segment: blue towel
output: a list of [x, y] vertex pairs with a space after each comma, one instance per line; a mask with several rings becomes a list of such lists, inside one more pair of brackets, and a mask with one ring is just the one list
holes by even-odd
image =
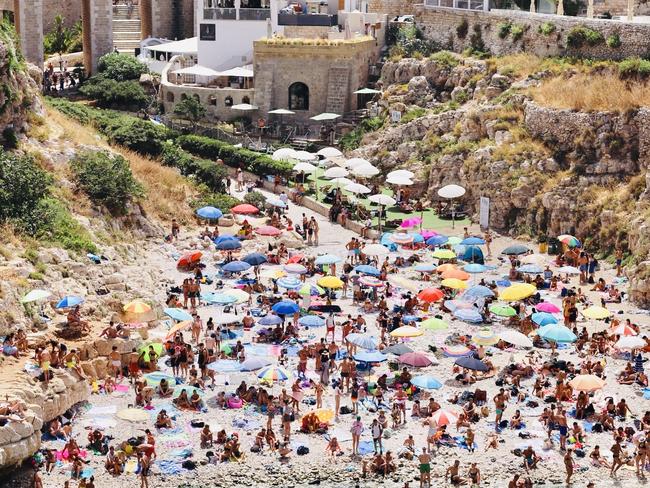
[[374, 453], [374, 445], [372, 441], [360, 441], [358, 450], [360, 455], [364, 455]]
[[[469, 447], [465, 441], [465, 438], [461, 436], [458, 436], [454, 437], [457, 446], [469, 450]], [[475, 450], [478, 449], [478, 445], [475, 441], [473, 447]]]
[[94, 473], [94, 469], [92, 468], [86, 467], [88, 468], [84, 468], [81, 473], [81, 478], [89, 479]]
[[162, 474], [169, 475], [176, 475], [180, 474], [184, 471], [180, 463], [175, 461], [167, 460], [160, 460], [155, 462], [159, 467]]
[[590, 433], [592, 432], [593, 426], [594, 424], [585, 420], [583, 420], [583, 427], [585, 431], [585, 432]]
[[180, 448], [182, 449], [177, 449], [170, 452], [170, 456], [177, 458], [185, 459], [190, 457], [194, 454], [192, 448]]

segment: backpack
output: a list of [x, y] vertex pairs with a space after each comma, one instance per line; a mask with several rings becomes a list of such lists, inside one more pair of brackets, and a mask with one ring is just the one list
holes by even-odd
[[297, 454], [303, 456], [301, 455], [305, 455], [309, 453], [309, 448], [305, 446], [299, 446], [297, 450]]

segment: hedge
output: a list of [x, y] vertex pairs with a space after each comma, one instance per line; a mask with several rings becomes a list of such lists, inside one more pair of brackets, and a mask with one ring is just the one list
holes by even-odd
[[216, 164], [212, 161], [195, 157], [182, 149], [172, 142], [165, 143], [162, 153], [162, 161], [164, 165], [178, 168], [183, 176], [193, 176], [198, 183], [205, 185], [211, 192], [218, 193], [224, 193], [226, 190], [226, 185], [227, 173], [224, 167]]
[[269, 156], [245, 149], [236, 147], [227, 143], [206, 137], [193, 135], [184, 135], [177, 138], [176, 141], [183, 149], [199, 157], [209, 159], [213, 161], [219, 158], [223, 160], [226, 165], [240, 168], [260, 176], [272, 175], [277, 174], [287, 176], [291, 174], [293, 166], [291, 163], [284, 161], [275, 161]]

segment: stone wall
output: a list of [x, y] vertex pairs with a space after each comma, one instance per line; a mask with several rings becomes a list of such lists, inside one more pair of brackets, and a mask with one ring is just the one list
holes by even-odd
[[173, 0], [151, 0], [152, 10], [152, 36], [173, 39], [174, 39], [174, 29]]
[[41, 67], [44, 58], [43, 37], [43, 0], [14, 0], [14, 17], [23, 54], [28, 61]]
[[49, 32], [52, 28], [55, 16], [60, 15], [64, 18], [64, 22], [67, 27], [73, 26], [82, 16], [82, 0], [43, 0], [43, 23], [44, 33]]
[[[434, 40], [446, 49], [461, 52], [472, 45], [472, 40], [481, 39], [487, 51], [495, 55], [501, 55], [524, 52], [541, 56], [571, 56], [601, 59], [621, 59], [629, 57], [645, 57], [650, 50], [650, 24], [630, 23], [618, 21], [538, 14], [517, 11], [495, 10], [489, 12], [427, 7], [418, 5], [416, 15], [416, 22], [424, 32], [427, 38]], [[572, 47], [567, 44], [567, 36], [571, 29], [579, 26], [583, 26], [601, 32], [603, 40], [595, 45], [584, 45], [580, 48]], [[499, 35], [499, 26], [505, 23], [521, 26], [524, 30], [522, 37], [514, 41], [512, 34], [502, 39]], [[619, 35], [621, 47], [613, 48], [608, 47], [605, 41], [611, 35]], [[553, 24], [554, 30], [549, 36], [539, 32], [540, 26], [546, 23]], [[467, 34], [461, 37], [458, 36], [459, 25], [467, 23]]]
[[319, 26], [285, 26], [284, 29], [283, 36], [289, 38], [305, 38], [318, 39], [316, 38], [327, 39], [328, 37], [328, 33], [331, 32], [331, 27]]
[[194, 27], [194, 0], [178, 0], [181, 1], [181, 21], [180, 25], [181, 29], [181, 38], [188, 38], [193, 37], [196, 35]]
[[86, 66], [86, 70], [92, 73], [96, 72], [98, 60], [103, 55], [113, 51], [113, 41], [112, 18], [113, 14], [112, 5], [112, 0], [87, 0], [90, 4], [90, 13], [91, 17], [90, 22], [91, 36], [90, 43], [91, 47], [90, 52], [89, 66]]
[[368, 0], [368, 12], [387, 14], [392, 21], [393, 17], [404, 15], [411, 15], [415, 13], [415, 6], [422, 2], [414, 0]]

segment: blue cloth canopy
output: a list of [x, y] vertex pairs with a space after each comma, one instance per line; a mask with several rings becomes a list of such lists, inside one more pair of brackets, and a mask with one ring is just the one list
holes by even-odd
[[426, 389], [438, 389], [443, 386], [441, 382], [435, 378], [431, 376], [427, 375], [422, 375], [418, 376], [412, 377], [411, 384], [419, 388]]
[[192, 320], [193, 318], [191, 314], [186, 311], [182, 309], [176, 308], [165, 308], [163, 311], [165, 315], [166, 315], [174, 320], [179, 321]]
[[214, 239], [213, 242], [216, 244], [229, 240], [235, 241], [239, 241], [239, 239], [235, 236], [231, 234], [222, 234]]
[[487, 267], [481, 264], [475, 263], [471, 263], [463, 266], [463, 270], [469, 273], [481, 273], [486, 271]]
[[262, 264], [267, 262], [269, 260], [263, 254], [259, 253], [251, 253], [242, 258], [241, 261], [245, 262], [253, 266], [261, 265]]
[[517, 268], [517, 271], [524, 273], [531, 274], [538, 274], [544, 272], [543, 268], [538, 265], [534, 264], [526, 264]]
[[227, 239], [228, 240], [223, 240], [220, 242], [216, 243], [216, 248], [219, 250], [227, 250], [225, 251], [240, 249], [242, 246], [239, 240], [235, 240]]
[[531, 318], [533, 322], [542, 327], [552, 324], [558, 324], [558, 319], [550, 313], [544, 312], [537, 312], [532, 314]]
[[272, 306], [272, 310], [277, 314], [282, 315], [289, 315], [294, 313], [300, 310], [300, 308], [298, 304], [292, 301], [288, 300], [282, 300]]
[[475, 285], [464, 291], [462, 295], [464, 297], [472, 296], [473, 297], [494, 297], [495, 295], [493, 291], [487, 287], [482, 285]]
[[303, 286], [303, 282], [301, 282], [298, 278], [290, 276], [286, 276], [288, 277], [283, 277], [277, 280], [277, 284], [281, 287], [290, 290], [295, 290], [299, 289]]
[[484, 259], [484, 255], [480, 248], [476, 246], [467, 246], [464, 251], [462, 255], [462, 260], [466, 262], [471, 263], [485, 264]]
[[460, 242], [460, 244], [465, 245], [481, 245], [486, 244], [484, 240], [480, 238], [472, 236], [464, 239]]
[[527, 247], [523, 245], [516, 244], [505, 248], [502, 252], [502, 254], [511, 255], [515, 255], [526, 254], [530, 249]]
[[[236, 273], [245, 271], [251, 268], [251, 266], [249, 263], [242, 261], [232, 261], [222, 266], [222, 270], [227, 272]], [[229, 242], [228, 240], [224, 242]]]
[[484, 320], [481, 315], [477, 310], [473, 309], [458, 309], [453, 312], [453, 314], [455, 317], [466, 322], [473, 323], [480, 323]]
[[221, 210], [215, 207], [210, 206], [206, 206], [198, 209], [196, 213], [199, 217], [207, 219], [217, 219], [222, 218], [223, 214]]
[[282, 318], [277, 315], [270, 314], [261, 318], [258, 322], [259, 325], [269, 326], [272, 325], [277, 325], [282, 323], [283, 322]]
[[58, 302], [55, 307], [58, 309], [74, 307], [83, 303], [84, 301], [83, 297], [73, 296], [66, 296]]
[[318, 265], [328, 265], [337, 263], [341, 262], [341, 258], [335, 255], [327, 254], [319, 256], [315, 259], [315, 264]]
[[441, 235], [437, 235], [431, 237], [426, 240], [426, 245], [431, 246], [439, 246], [447, 243], [449, 239], [448, 238], [447, 236]]
[[354, 268], [355, 273], [356, 272], [361, 273], [373, 276], [379, 276], [380, 274], [380, 270], [373, 266], [367, 265], [359, 265]]
[[488, 371], [488, 366], [481, 361], [473, 357], [465, 356], [467, 357], [459, 357], [455, 362], [455, 364], [464, 368], [473, 370], [478, 371]]

